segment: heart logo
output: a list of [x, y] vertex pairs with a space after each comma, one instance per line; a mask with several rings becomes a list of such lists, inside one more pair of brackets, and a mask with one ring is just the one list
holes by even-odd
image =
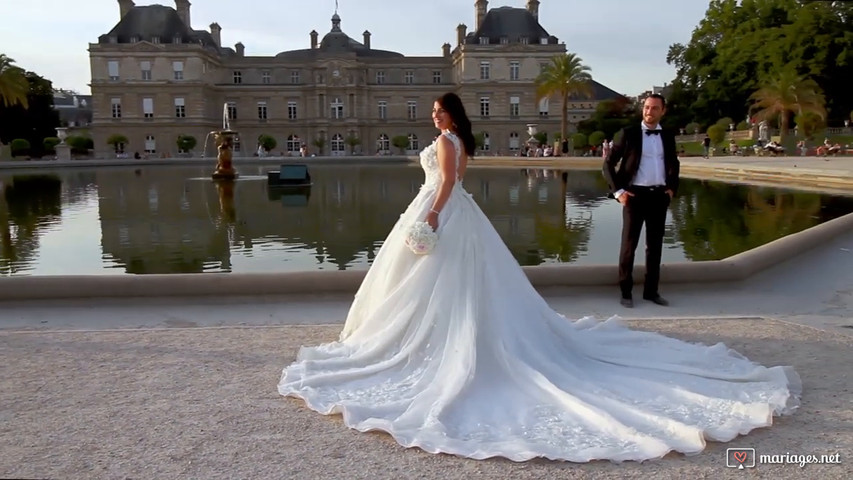
[[738, 462], [742, 464], [743, 463], [747, 460], [747, 452], [743, 451], [739, 451], [741, 452], [733, 452], [733, 458]]

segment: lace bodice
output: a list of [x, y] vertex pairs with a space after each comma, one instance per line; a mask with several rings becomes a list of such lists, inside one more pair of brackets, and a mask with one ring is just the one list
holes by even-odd
[[[420, 152], [420, 163], [425, 173], [424, 187], [437, 187], [441, 181], [441, 175], [440, 168], [437, 157], [437, 145], [438, 137], [436, 140]], [[457, 172], [457, 180], [459, 180], [458, 175], [458, 169], [460, 164], [462, 148], [461, 141], [454, 132], [446, 131], [441, 134], [451, 140], [455, 148], [456, 156], [455, 168]]]

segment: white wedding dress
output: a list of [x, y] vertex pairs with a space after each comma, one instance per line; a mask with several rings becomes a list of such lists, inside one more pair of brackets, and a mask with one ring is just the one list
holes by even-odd
[[[688, 343], [653, 333], [631, 330], [614, 318], [600, 323], [588, 317], [574, 323], [551, 309], [533, 287], [483, 212], [458, 180], [439, 218], [438, 243], [430, 255], [414, 255], [404, 244], [405, 226], [425, 218], [441, 180], [434, 142], [419, 155], [426, 182], [384, 242], [356, 295], [338, 342], [300, 349], [296, 362], [284, 369], [278, 388], [280, 394], [302, 398], [309, 407], [323, 414], [341, 413], [345, 424], [360, 431], [379, 430], [388, 432], [403, 446], [479, 459], [498, 456], [518, 461], [539, 457], [579, 462], [601, 459], [615, 461], [657, 459], [673, 450], [692, 455], [704, 449], [706, 440], [728, 441], [755, 428], [769, 426], [774, 415], [789, 413], [797, 407], [801, 384], [792, 367], [765, 368], [720, 344], [709, 346]], [[444, 133], [455, 143], [458, 164], [461, 141], [451, 133]]]

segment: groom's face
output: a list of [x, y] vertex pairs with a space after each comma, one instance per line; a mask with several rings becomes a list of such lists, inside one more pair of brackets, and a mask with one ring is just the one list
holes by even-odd
[[662, 100], [658, 98], [649, 97], [645, 99], [643, 107], [643, 120], [646, 125], [652, 127], [657, 125], [665, 112]]

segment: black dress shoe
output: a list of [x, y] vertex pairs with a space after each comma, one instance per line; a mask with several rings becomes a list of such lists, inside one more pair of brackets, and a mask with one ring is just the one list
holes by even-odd
[[629, 308], [633, 308], [634, 304], [632, 298], [628, 298], [622, 297], [620, 301], [621, 305], [624, 307]]
[[644, 296], [643, 298], [656, 304], [662, 306], [668, 306], [669, 302], [665, 299], [659, 295], [654, 295], [656, 296]]

